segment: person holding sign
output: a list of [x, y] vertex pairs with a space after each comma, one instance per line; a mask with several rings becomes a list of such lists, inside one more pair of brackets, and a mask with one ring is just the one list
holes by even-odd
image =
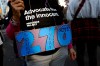
[[[34, 39], [33, 37], [35, 37], [38, 38], [35, 36], [39, 34], [37, 34], [38, 28], [40, 31], [39, 27], [40, 29], [41, 27], [41, 32], [43, 27], [45, 28], [42, 30], [46, 30], [45, 32], [41, 33], [39, 33], [40, 37], [47, 33], [48, 29], [46, 28], [44, 27], [59, 25], [63, 23], [59, 23], [62, 19], [57, 21], [58, 23], [55, 24], [56, 21], [56, 18], [58, 19], [60, 14], [60, 16], [63, 16], [62, 13], [62, 11], [59, 11], [61, 6], [55, 5], [52, 4], [57, 4], [57, 0], [39, 0], [35, 1], [37, 0], [11, 0], [12, 12], [13, 14], [9, 24], [6, 29], [7, 35], [13, 40], [15, 38], [16, 38], [14, 34], [19, 31], [24, 30], [22, 31], [27, 30], [29, 30], [34, 27], [33, 32], [34, 33], [31, 35], [31, 32], [26, 32], [26, 33], [22, 32], [21, 32], [20, 36], [22, 36], [18, 39], [23, 39], [27, 37], [28, 36], [30, 37], [25, 41], [33, 39]], [[52, 50], [49, 49], [53, 46], [45, 48], [46, 50], [50, 50], [49, 51], [42, 52], [40, 53], [35, 53], [37, 54], [34, 53], [30, 55], [26, 54], [29, 53], [31, 53], [30, 49], [29, 51], [27, 47], [29, 45], [26, 45], [30, 43], [29, 42], [27, 43], [22, 44], [25, 45], [26, 49], [24, 48], [25, 49], [21, 48], [24, 50], [20, 53], [22, 55], [20, 56], [25, 56], [26, 60], [27, 66], [66, 66], [65, 63], [66, 63], [66, 59], [68, 55], [68, 51], [66, 45], [65, 47], [55, 48], [56, 49]], [[75, 60], [76, 58], [76, 53], [71, 43], [68, 46], [69, 51], [71, 60]], [[52, 30], [56, 28], [51, 27], [53, 28], [50, 29], [52, 32], [50, 32], [50, 36], [47, 36], [49, 37], [51, 36], [52, 38], [52, 34], [53, 32]], [[36, 40], [36, 43], [39, 43], [39, 40], [40, 41], [41, 41], [40, 44], [41, 43], [45, 41], [44, 40], [42, 41], [40, 40], [41, 38], [37, 37], [39, 38], [37, 42]], [[62, 37], [66, 39], [66, 35], [65, 35]], [[39, 49], [40, 46], [39, 46], [34, 47]], [[28, 21], [29, 21], [29, 23], [23, 24]], [[48, 38], [50, 39], [46, 42], [50, 42], [48, 41], [51, 40], [51, 38]], [[30, 22], [30, 19], [32, 19], [32, 22]], [[56, 41], [50, 41], [51, 43]], [[60, 31], [67, 31], [63, 29], [63, 30]], [[51, 3], [49, 5], [48, 1]], [[18, 43], [20, 44], [23, 43], [23, 42]], [[23, 34], [24, 33], [24, 38], [23, 38]], [[60, 40], [59, 38], [59, 42], [61, 42]], [[33, 48], [33, 49], [37, 51], [37, 50]], [[27, 53], [23, 53], [25, 52], [27, 51]], [[45, 23], [43, 23], [43, 22], [47, 22]], [[22, 12], [25, 11], [24, 13]], [[41, 5], [41, 9], [40, 7]], [[57, 10], [58, 8], [59, 10]], [[56, 15], [57, 17], [55, 17]], [[49, 21], [50, 19], [50, 23]], [[54, 20], [55, 22], [53, 22]], [[41, 25], [41, 21], [42, 23]], [[39, 26], [38, 24], [39, 22]], [[33, 35], [33, 34], [36, 34], [34, 35]], [[49, 35], [48, 33], [47, 35]], [[25, 36], [26, 34], [27, 36]], [[16, 37], [18, 38], [18, 36]], [[35, 44], [35, 40], [34, 41]], [[46, 12], [48, 13], [45, 13]], [[37, 21], [34, 21], [35, 20]], [[33, 27], [30, 27], [31, 26]], [[69, 30], [69, 27], [68, 28]]]
[[85, 49], [87, 49], [87, 51], [89, 59], [89, 66], [97, 66], [97, 44], [98, 44], [100, 40], [100, 36], [99, 23], [97, 20], [100, 13], [99, 14], [100, 10], [99, 11], [100, 7], [100, 6], [97, 6], [100, 4], [100, 0], [95, 0], [97, 1], [93, 0], [72, 0], [69, 4], [67, 12], [66, 17], [69, 22], [71, 22], [72, 32], [73, 39], [73, 43], [76, 47], [77, 54], [77, 58], [78, 66], [85, 66], [84, 61], [84, 57]]

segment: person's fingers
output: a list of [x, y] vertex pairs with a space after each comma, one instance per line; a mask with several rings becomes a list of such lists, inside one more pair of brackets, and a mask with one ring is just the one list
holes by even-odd
[[15, 9], [22, 10], [24, 10], [24, 4], [20, 3], [16, 4], [15, 5]]
[[75, 51], [72, 55], [72, 60], [75, 60], [76, 59], [76, 55]]
[[25, 6], [24, 8], [24, 2], [22, 1], [18, 2], [20, 1], [14, 1], [16, 2], [12, 2], [11, 4], [13, 8], [13, 9], [18, 10], [24, 10]]
[[25, 3], [21, 0], [16, 0], [12, 2], [15, 4], [21, 3], [23, 4]]
[[71, 60], [75, 60], [76, 58], [76, 53], [74, 52], [73, 51], [70, 55]]
[[12, 3], [12, 5], [19, 4], [23, 4], [24, 6], [24, 2], [22, 1], [18, 1], [20, 0], [16, 1], [18, 0], [15, 1], [10, 3]]
[[19, 7], [15, 9], [19, 11], [21, 10], [25, 10], [24, 9], [23, 7]]

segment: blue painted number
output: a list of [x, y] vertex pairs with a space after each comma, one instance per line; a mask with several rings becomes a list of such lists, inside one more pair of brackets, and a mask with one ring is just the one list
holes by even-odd
[[39, 34], [40, 37], [47, 36], [45, 47], [46, 47], [46, 51], [51, 50], [55, 49], [54, 48], [54, 37], [55, 27], [50, 27], [48, 28], [41, 28]]
[[59, 28], [57, 33], [58, 41], [61, 46], [65, 46], [69, 44], [71, 42], [72, 38], [70, 26], [67, 24], [63, 24], [65, 25], [61, 25]]

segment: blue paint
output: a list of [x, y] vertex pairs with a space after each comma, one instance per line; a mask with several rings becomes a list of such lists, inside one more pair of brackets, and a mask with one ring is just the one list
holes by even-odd
[[58, 41], [61, 46], [66, 46], [70, 43], [72, 39], [71, 30], [69, 25], [63, 24], [65, 25], [61, 25], [58, 29], [57, 36]]
[[50, 27], [46, 28], [41, 28], [39, 34], [40, 37], [47, 36], [45, 47], [46, 51], [47, 51], [55, 49], [54, 44], [54, 37], [55, 27]]
[[[18, 41], [18, 44], [22, 44], [21, 49], [20, 49], [20, 54], [22, 56], [33, 54], [37, 52], [41, 52], [41, 49], [40, 46], [34, 46], [32, 47], [32, 45], [34, 41], [34, 35], [31, 32], [28, 31], [22, 31], [22, 32], [20, 32], [16, 35], [16, 39]], [[36, 49], [36, 50], [33, 49]], [[37, 50], [37, 51], [36, 51]]]
[[[54, 38], [55, 36], [54, 35], [57, 28], [58, 28], [57, 33], [57, 39], [61, 47], [62, 46], [67, 46], [69, 43], [70, 45], [70, 43], [72, 40], [71, 30], [69, 25], [65, 24], [60, 26], [55, 27], [55, 26], [44, 28], [40, 28], [39, 35], [38, 33], [38, 38], [44, 37], [48, 37], [46, 38], [45, 47], [46, 52], [47, 51], [55, 49], [54, 42]], [[17, 42], [18, 46], [20, 46], [19, 50], [18, 48], [19, 52], [20, 57], [21, 56], [25, 56], [38, 53], [41, 52], [42, 52], [41, 46], [38, 46], [41, 44], [35, 45], [37, 46], [32, 46], [33, 43], [34, 45], [34, 39], [35, 41], [34, 34], [29, 31], [21, 31], [15, 36], [17, 37], [15, 37], [18, 43]]]

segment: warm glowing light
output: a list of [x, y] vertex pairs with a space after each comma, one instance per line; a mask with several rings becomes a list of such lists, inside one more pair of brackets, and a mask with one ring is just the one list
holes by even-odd
[[7, 14], [9, 12], [9, 8], [7, 4], [8, 4], [8, 0], [0, 0], [0, 16], [3, 20], [4, 18]]
[[67, 7], [66, 2], [65, 0], [58, 0], [58, 2], [60, 6]]

